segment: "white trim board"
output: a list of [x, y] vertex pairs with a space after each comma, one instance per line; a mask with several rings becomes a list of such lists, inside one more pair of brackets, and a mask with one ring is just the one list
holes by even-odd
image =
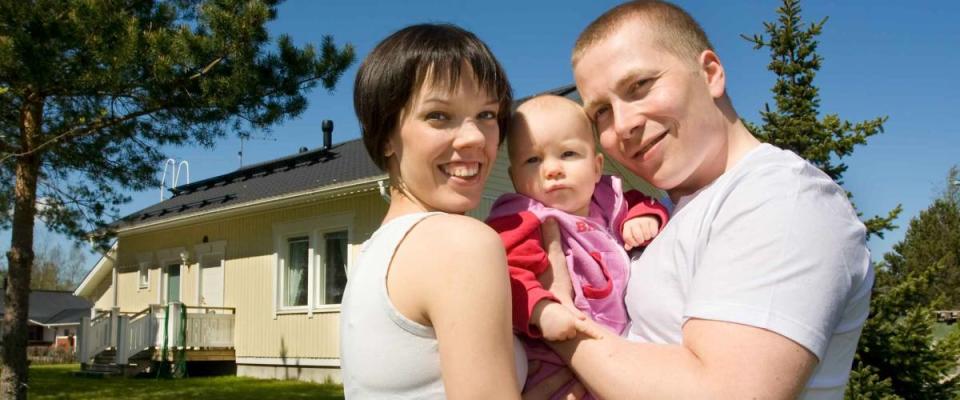
[[292, 367], [341, 367], [340, 359], [334, 358], [293, 358], [265, 357], [236, 357], [236, 365], [266, 365]]

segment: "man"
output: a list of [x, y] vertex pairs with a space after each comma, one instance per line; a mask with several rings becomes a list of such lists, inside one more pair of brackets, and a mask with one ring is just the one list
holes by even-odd
[[676, 205], [672, 219], [641, 257], [633, 259], [625, 302], [633, 323], [626, 338], [606, 334], [602, 340], [579, 338], [555, 346], [590, 392], [601, 398], [842, 398], [853, 356], [868, 309], [873, 273], [865, 243], [865, 228], [850, 205], [843, 190], [826, 175], [792, 153], [759, 142], [741, 123], [726, 93], [724, 68], [699, 25], [686, 13], [672, 4], [655, 1], [638, 1], [617, 6], [593, 22], [579, 37], [572, 56], [575, 81], [605, 152], [634, 173], [667, 192]]

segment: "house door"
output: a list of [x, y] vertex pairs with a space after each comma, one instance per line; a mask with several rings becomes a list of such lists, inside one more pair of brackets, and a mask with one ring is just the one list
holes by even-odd
[[167, 302], [180, 302], [180, 264], [172, 264], [167, 267], [168, 280], [167, 278]]
[[201, 295], [200, 304], [205, 306], [218, 307], [223, 306], [223, 272], [222, 259], [219, 254], [213, 254], [211, 255], [204, 255], [201, 260], [200, 278], [201, 282]]

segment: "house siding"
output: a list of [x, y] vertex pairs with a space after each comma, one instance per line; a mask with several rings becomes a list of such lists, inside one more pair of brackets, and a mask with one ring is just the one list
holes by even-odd
[[274, 307], [276, 263], [274, 233], [274, 225], [319, 218], [328, 215], [352, 214], [348, 249], [351, 259], [355, 259], [361, 243], [373, 233], [386, 213], [387, 205], [376, 190], [329, 200], [307, 202], [278, 209], [248, 214], [207, 222], [138, 234], [121, 235], [118, 255], [120, 296], [119, 304], [122, 311], [138, 311], [157, 301], [161, 276], [160, 261], [154, 256], [151, 263], [149, 289], [138, 289], [138, 255], [169, 249], [183, 248], [190, 253], [189, 267], [182, 268], [180, 282], [182, 302], [189, 306], [197, 305], [197, 284], [199, 265], [194, 249], [206, 236], [209, 242], [225, 241], [223, 298], [225, 307], [236, 307], [234, 343], [237, 357], [300, 358], [339, 358], [339, 311], [314, 312], [312, 316], [304, 312], [275, 314]]

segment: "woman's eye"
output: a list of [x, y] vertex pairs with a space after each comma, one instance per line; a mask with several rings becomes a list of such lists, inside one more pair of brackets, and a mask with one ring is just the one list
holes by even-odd
[[477, 117], [478, 119], [487, 120], [493, 120], [497, 118], [497, 113], [492, 111], [486, 111], [479, 113]]
[[525, 164], [532, 164], [536, 163], [540, 161], [540, 158], [535, 156], [533, 157], [531, 157], [525, 160]]
[[608, 113], [610, 109], [607, 105], [596, 110], [594, 114], [594, 121], [598, 121]]
[[426, 118], [428, 120], [437, 120], [444, 121], [449, 120], [449, 116], [443, 112], [435, 111], [427, 113]]

